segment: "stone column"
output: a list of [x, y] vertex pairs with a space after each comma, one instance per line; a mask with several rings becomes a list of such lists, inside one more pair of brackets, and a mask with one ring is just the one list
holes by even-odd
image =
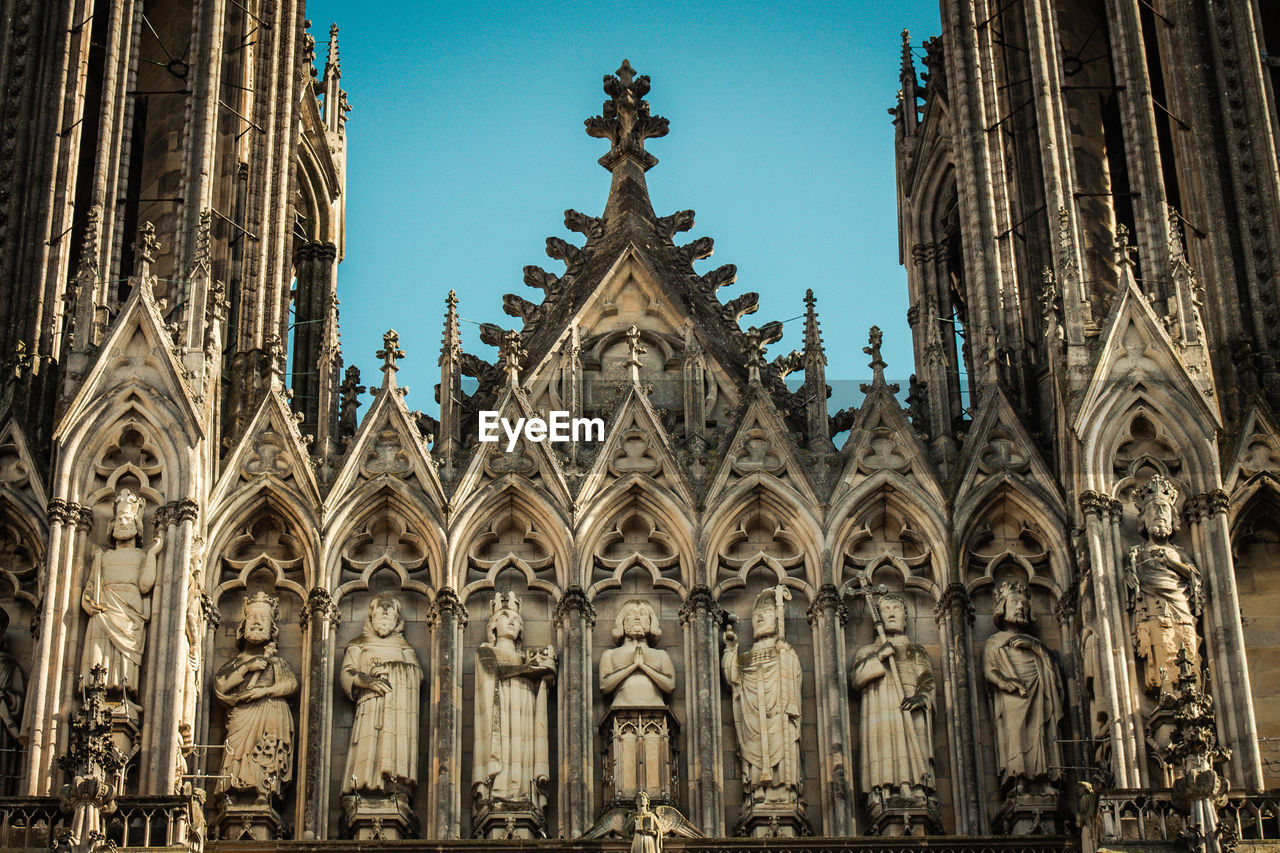
[[561, 679], [559, 697], [560, 719], [560, 741], [558, 745], [560, 826], [559, 835], [566, 838], [580, 838], [592, 825], [595, 817], [593, 813], [594, 750], [592, 694], [591, 630], [595, 623], [596, 613], [583, 588], [575, 584], [566, 589], [556, 607], [554, 617], [558, 632], [561, 652], [560, 663]]
[[1204, 639], [1217, 712], [1217, 723], [1222, 739], [1232, 753], [1224, 769], [1232, 787], [1263, 788], [1262, 764], [1237, 592], [1227, 516], [1229, 497], [1225, 491], [1217, 489], [1188, 499], [1183, 510], [1191, 532], [1193, 555], [1205, 584]]
[[719, 631], [723, 620], [722, 612], [709, 587], [698, 583], [690, 591], [680, 611], [680, 621], [685, 630], [686, 693], [688, 754], [689, 819], [706, 835], [720, 837], [725, 835], [722, 757], [720, 647]]
[[463, 671], [462, 651], [463, 635], [468, 619], [465, 608], [453, 588], [443, 587], [437, 592], [432, 613], [432, 645], [429, 677], [431, 681], [430, 700], [431, 724], [430, 733], [430, 773], [421, 780], [430, 792], [427, 816], [427, 837], [435, 839], [454, 839], [460, 836], [461, 793], [463, 789], [461, 758], [462, 675]]
[[1122, 587], [1122, 567], [1120, 563], [1119, 521], [1122, 511], [1120, 502], [1102, 493], [1089, 490], [1080, 494], [1079, 503], [1085, 518], [1085, 528], [1097, 616], [1095, 626], [1098, 636], [1102, 684], [1098, 686], [1105, 696], [1111, 740], [1112, 768], [1115, 786], [1119, 788], [1139, 787], [1146, 774], [1145, 751], [1138, 743], [1141, 739], [1138, 721], [1139, 705], [1135, 690], [1131, 640], [1127, 608]]
[[304, 669], [307, 675], [304, 703], [301, 709], [303, 736], [299, 751], [301, 766], [297, 768], [297, 775], [301, 777], [301, 790], [298, 824], [300, 837], [304, 840], [319, 840], [324, 838], [328, 821], [328, 812], [334, 678], [333, 648], [335, 631], [340, 622], [339, 611], [327, 589], [315, 586], [310, 592], [300, 617], [300, 623], [307, 639]]
[[976, 707], [975, 680], [972, 657], [972, 628], [974, 617], [974, 608], [966, 587], [959, 582], [948, 585], [935, 608], [935, 617], [940, 633], [942, 682], [946, 705], [946, 718], [952, 777], [952, 786], [957, 835], [978, 835], [988, 832], [984, 812], [983, 781], [977, 749], [979, 741]]
[[844, 631], [849, 614], [834, 584], [823, 584], [808, 612], [808, 618], [814, 634], [815, 668], [820, 764], [818, 768], [822, 794], [822, 833], [829, 836], [853, 836], [858, 835], [849, 779], [854, 775], [850, 740], [851, 724]]

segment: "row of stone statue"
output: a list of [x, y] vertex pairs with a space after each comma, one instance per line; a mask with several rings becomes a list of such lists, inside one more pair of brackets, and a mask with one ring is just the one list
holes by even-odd
[[[557, 664], [554, 647], [525, 648], [520, 602], [513, 593], [498, 593], [491, 603], [486, 640], [476, 652], [473, 824], [478, 834], [537, 835], [544, 831], [549, 777], [548, 704]], [[937, 824], [933, 755], [934, 672], [928, 652], [906, 636], [906, 599], [863, 584], [877, 639], [856, 651], [848, 677], [859, 698], [860, 785], [873, 828], [889, 834]], [[745, 794], [740, 831], [760, 826], [803, 830], [801, 746], [801, 661], [784, 637], [786, 586], [762, 592], [752, 607], [753, 647], [741, 653], [732, 627], [725, 629], [722, 674], [732, 691], [733, 716]], [[373, 597], [362, 632], [346, 649], [339, 680], [356, 707], [342, 786], [350, 810], [412, 820], [409, 799], [417, 779], [419, 706], [423, 672], [416, 652], [404, 637], [403, 606], [393, 594]], [[997, 632], [986, 642], [982, 669], [991, 685], [1000, 780], [1008, 793], [1032, 811], [1053, 810], [1061, 768], [1058, 741], [1063, 699], [1059, 670], [1048, 648], [1031, 634], [1030, 600], [1025, 585], [1010, 581], [997, 587], [993, 618]], [[236, 655], [217, 670], [214, 694], [227, 708], [226, 749], [219, 789], [247, 807], [269, 805], [292, 777], [294, 720], [287, 699], [298, 692], [298, 680], [277, 647], [276, 600], [261, 591], [246, 599]], [[679, 727], [667, 704], [676, 684], [672, 657], [657, 646], [661, 634], [652, 605], [638, 599], [626, 602], [616, 617], [613, 647], [600, 658], [600, 689], [611, 701], [607, 802], [621, 808], [643, 790], [658, 803], [674, 801], [670, 738]], [[89, 615], [82, 670], [105, 667], [107, 691], [128, 702], [139, 680], [161, 539], [142, 549], [142, 498], [123, 489], [116, 498], [110, 548], [95, 555], [81, 603]], [[1177, 492], [1157, 475], [1138, 494], [1145, 544], [1131, 550], [1127, 564], [1135, 645], [1150, 689], [1179, 647], [1196, 651], [1200, 580], [1194, 565], [1168, 541], [1175, 529]]]

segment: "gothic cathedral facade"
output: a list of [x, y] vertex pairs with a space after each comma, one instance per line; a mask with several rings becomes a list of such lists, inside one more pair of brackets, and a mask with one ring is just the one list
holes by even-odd
[[[670, 129], [646, 101], [651, 82], [626, 63], [604, 78], [604, 109], [585, 123], [611, 179], [602, 213], [564, 212], [576, 242], [548, 237], [546, 251], [563, 269], [524, 268], [526, 295], [503, 298], [513, 328], [481, 326], [494, 361], [462, 350], [456, 294], [446, 295], [436, 414], [410, 411], [397, 376], [401, 340], [389, 330], [369, 389], [338, 347], [337, 269], [344, 251], [346, 112], [336, 26], [319, 61], [302, 0], [0, 0], [0, 125], [0, 847], [333, 847], [421, 839], [437, 850], [483, 838], [487, 849], [676, 850], [855, 849], [1035, 850], [1166, 849], [1208, 853], [1280, 843], [1280, 124], [1280, 11], [1264, 0], [941, 0], [943, 34], [925, 42], [921, 75], [905, 32], [895, 130], [901, 263], [907, 268], [915, 372], [907, 389], [886, 380], [878, 328], [869, 333], [870, 379], [858, 406], [831, 411], [816, 294], [803, 294], [803, 350], [779, 355], [780, 322], [751, 322], [757, 294], [723, 295], [737, 279], [732, 263], [699, 274], [712, 240], [682, 240], [694, 212], [655, 213], [649, 199], [647, 142]], [[479, 441], [491, 417], [530, 423], [555, 411], [600, 434], [596, 442]]]

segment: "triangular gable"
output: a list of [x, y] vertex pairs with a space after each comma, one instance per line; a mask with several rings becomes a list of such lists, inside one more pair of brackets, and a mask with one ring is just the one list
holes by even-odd
[[1146, 298], [1138, 289], [1131, 275], [1124, 275], [1127, 282], [1108, 320], [1105, 334], [1100, 337], [1097, 348], [1099, 355], [1091, 380], [1074, 419], [1073, 427], [1077, 435], [1082, 435], [1105, 401], [1114, 396], [1117, 388], [1129, 390], [1141, 384], [1163, 386], [1183, 397], [1192, 408], [1200, 409], [1206, 421], [1221, 429], [1222, 423], [1210, 375], [1203, 371], [1191, 372]]
[[614, 417], [612, 427], [591, 470], [587, 476], [579, 493], [578, 503], [585, 504], [615, 481], [633, 475], [642, 475], [660, 484], [675, 494], [688, 506], [693, 506], [692, 491], [683, 474], [668, 437], [646, 396], [632, 387]]
[[240, 441], [228, 459], [210, 500], [210, 506], [218, 506], [238, 489], [241, 483], [254, 481], [263, 478], [295, 491], [317, 509], [321, 501], [319, 489], [295, 419], [277, 385], [273, 385], [263, 400]]
[[967, 462], [960, 479], [955, 501], [957, 507], [963, 505], [969, 496], [993, 479], [1014, 478], [1065, 518], [1066, 509], [1055, 486], [1056, 480], [999, 385], [992, 387], [983, 401], [965, 443]]
[[1251, 408], [1243, 422], [1239, 440], [1234, 446], [1234, 452], [1226, 467], [1227, 475], [1224, 479], [1224, 489], [1233, 496], [1237, 489], [1260, 477], [1268, 477], [1280, 484], [1280, 431], [1276, 427], [1274, 420], [1265, 408], [1255, 403]]
[[429, 454], [412, 415], [404, 403], [403, 392], [392, 379], [384, 383], [377, 393], [374, 403], [366, 413], [346, 454], [326, 500], [326, 511], [336, 506], [344, 496], [364, 482], [381, 478], [415, 479], [439, 507], [444, 505], [444, 491], [435, 469], [435, 463]]
[[26, 508], [38, 520], [43, 520], [48, 501], [41, 478], [41, 469], [36, 463], [24, 433], [17, 421], [10, 416], [0, 429], [0, 493], [11, 497], [15, 503]]
[[193, 442], [205, 436], [203, 415], [183, 377], [184, 370], [173, 351], [175, 344], [165, 328], [149, 286], [142, 284], [136, 286], [100, 349], [98, 357], [54, 432], [54, 441], [61, 441], [75, 424], [79, 423], [96, 401], [115, 390], [132, 385], [149, 388], [177, 404], [185, 427]]
[[889, 471], [918, 484], [941, 506], [944, 501], [940, 487], [926, 451], [896, 399], [886, 386], [873, 386], [863, 401], [854, 424], [840, 454], [843, 468], [832, 499], [857, 487], [860, 483], [882, 471]]
[[[454, 505], [460, 505], [466, 498], [489, 482], [514, 474], [529, 483], [542, 487], [562, 506], [569, 507], [572, 503], [566, 479], [559, 463], [544, 442], [532, 442], [519, 438], [511, 452], [507, 451], [508, 438], [500, 425], [496, 442], [477, 442], [477, 448], [457, 486], [453, 499]], [[531, 408], [522, 391], [508, 387], [496, 409], [499, 418], [514, 425], [521, 418], [528, 419], [543, 416]]]
[[747, 409], [725, 453], [707, 494], [707, 505], [711, 506], [717, 496], [724, 493], [740, 480], [757, 475], [772, 477], [794, 489], [806, 503], [817, 511], [821, 503], [806, 475], [785, 423], [759, 385], [754, 383], [749, 388]]

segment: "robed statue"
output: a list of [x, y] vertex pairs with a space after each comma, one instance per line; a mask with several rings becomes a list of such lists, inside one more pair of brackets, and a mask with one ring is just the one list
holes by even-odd
[[1032, 622], [1032, 612], [1026, 586], [1020, 582], [1004, 582], [996, 589], [993, 621], [997, 630], [986, 642], [983, 654], [983, 671], [993, 690], [994, 717], [999, 776], [1003, 788], [1010, 793], [1042, 793], [1056, 786], [1062, 775], [1062, 761], [1058, 738], [1059, 725], [1063, 717], [1063, 691], [1058, 665], [1047, 646], [1028, 632]]
[[1140, 513], [1140, 531], [1147, 541], [1130, 549], [1125, 572], [1137, 659], [1141, 662], [1144, 689], [1150, 694], [1174, 693], [1178, 669], [1176, 661], [1179, 650], [1185, 648], [1195, 670], [1199, 669], [1199, 637], [1197, 625], [1203, 602], [1200, 572], [1188, 556], [1169, 541], [1179, 527], [1176, 505], [1178, 491], [1169, 480], [1157, 473], [1138, 489], [1135, 496]]
[[137, 699], [150, 610], [150, 594], [157, 579], [157, 558], [164, 541], [158, 536], [143, 549], [143, 518], [145, 500], [126, 487], [116, 494], [110, 532], [111, 548], [95, 552], [81, 600], [82, 607], [89, 616], [80, 669], [81, 676], [87, 678], [95, 666], [102, 665], [106, 671], [104, 684], [109, 698]]
[[284, 787], [293, 777], [294, 721], [287, 699], [298, 692], [298, 682], [290, 665], [278, 652], [277, 600], [261, 590], [245, 600], [242, 624], [237, 629], [238, 654], [219, 668], [214, 678], [215, 697], [228, 708], [223, 766], [217, 790], [252, 795], [257, 802], [265, 804], [281, 796]]
[[343, 778], [342, 793], [411, 794], [417, 785], [420, 699], [423, 671], [416, 652], [404, 636], [403, 604], [394, 594], [382, 593], [371, 599], [362, 633], [347, 645], [340, 675], [342, 690], [357, 704]]
[[778, 585], [763, 592], [754, 601], [752, 613], [753, 646], [748, 652], [740, 653], [735, 632], [729, 627], [724, 631], [723, 676], [732, 689], [733, 716], [744, 785], [752, 802], [797, 803], [803, 781], [800, 758], [802, 668], [797, 653], [783, 637], [784, 603], [791, 596], [786, 586]]
[[487, 626], [488, 640], [477, 649], [475, 672], [475, 736], [472, 790], [477, 806], [498, 807], [508, 804], [531, 809], [540, 814], [546, 805], [549, 785], [548, 693], [557, 673], [555, 648], [526, 649], [523, 642], [523, 622], [519, 598], [511, 592], [495, 594]]

